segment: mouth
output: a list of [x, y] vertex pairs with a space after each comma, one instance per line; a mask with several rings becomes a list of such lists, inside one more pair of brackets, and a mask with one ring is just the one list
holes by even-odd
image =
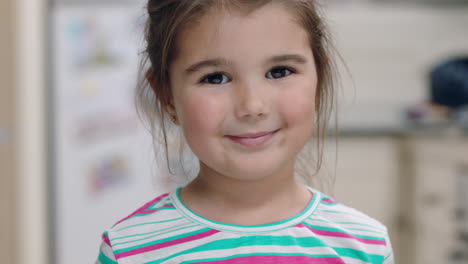
[[234, 142], [244, 146], [247, 147], [251, 147], [264, 145], [268, 143], [271, 139], [280, 129], [277, 129], [277, 130], [266, 132], [248, 133], [239, 135], [231, 136], [232, 135], [225, 136]]

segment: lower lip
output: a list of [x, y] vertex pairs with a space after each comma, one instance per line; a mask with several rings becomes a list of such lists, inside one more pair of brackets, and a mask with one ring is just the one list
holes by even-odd
[[259, 137], [253, 138], [245, 138], [241, 137], [227, 136], [228, 138], [236, 143], [237, 143], [246, 147], [252, 147], [264, 145], [269, 142], [272, 137], [279, 131], [277, 130], [267, 134]]

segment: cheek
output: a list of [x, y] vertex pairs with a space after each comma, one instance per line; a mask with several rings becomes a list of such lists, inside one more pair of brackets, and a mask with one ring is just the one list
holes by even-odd
[[217, 100], [210, 96], [196, 95], [186, 96], [181, 104], [183, 106], [181, 120], [185, 135], [193, 135], [199, 138], [201, 136], [210, 134], [211, 135], [218, 133], [224, 117], [225, 107], [221, 100]]
[[280, 95], [279, 104], [279, 110], [289, 125], [300, 126], [306, 126], [312, 128], [314, 120], [315, 114], [315, 85], [308, 83], [301, 83], [292, 87], [285, 87]]

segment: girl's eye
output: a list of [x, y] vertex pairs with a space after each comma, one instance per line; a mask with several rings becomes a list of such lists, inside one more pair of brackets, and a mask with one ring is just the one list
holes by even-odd
[[276, 79], [283, 78], [295, 72], [293, 70], [287, 67], [277, 67], [275, 68], [274, 68], [268, 72], [267, 71], [266, 77], [270, 79]]
[[222, 84], [226, 83], [230, 81], [230, 79], [227, 75], [220, 73], [213, 73], [215, 74], [210, 74], [203, 78], [201, 82], [203, 83], [214, 84]]

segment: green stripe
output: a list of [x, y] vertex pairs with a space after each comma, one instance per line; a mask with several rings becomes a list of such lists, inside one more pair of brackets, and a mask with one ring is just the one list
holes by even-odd
[[[272, 227], [284, 224], [289, 222], [293, 222], [295, 219], [300, 218], [309, 213], [310, 213], [311, 208], [315, 206], [317, 198], [317, 194], [313, 196], [306, 209], [305, 209], [299, 214], [295, 216], [278, 222], [266, 224], [258, 225], [251, 225], [249, 226], [233, 224], [224, 223], [211, 220], [204, 217], [191, 210], [190, 208], [186, 206], [180, 197], [180, 192], [183, 187], [179, 187], [175, 192], [177, 201], [180, 206], [177, 206], [177, 203], [174, 203], [174, 206], [178, 208], [186, 217], [194, 221], [199, 222], [205, 222], [209, 224], [214, 224], [218, 225], [217, 229], [222, 229], [221, 227], [227, 227], [242, 228], [242, 232], [247, 233], [245, 229], [249, 228], [251, 233], [258, 233], [258, 228], [263, 228]], [[191, 217], [187, 212], [193, 215], [195, 217]]]
[[184, 217], [180, 217], [180, 218], [171, 219], [171, 220], [158, 221], [145, 223], [137, 224], [133, 225], [118, 229], [113, 230], [109, 230], [109, 232], [116, 232], [130, 228], [139, 226], [153, 224], [169, 222], [178, 220], [183, 219], [184, 219]]
[[211, 229], [205, 228], [191, 232], [179, 235], [170, 237], [163, 239], [157, 240], [142, 244], [127, 248], [121, 249], [115, 251], [116, 254], [129, 251], [136, 249], [154, 245], [170, 241], [176, 240], [182, 238], [191, 236], [199, 234], [208, 231], [212, 230]]
[[321, 204], [323, 204], [323, 205], [332, 207], [333, 206], [337, 206], [341, 204], [337, 203], [331, 203], [323, 202], [322, 200]]
[[118, 264], [117, 262], [113, 260], [108, 257], [101, 251], [100, 252], [100, 253], [98, 257], [99, 262], [102, 264]]
[[[305, 248], [318, 247], [330, 247], [320, 239], [315, 237], [304, 237], [282, 236], [244, 236], [244, 237], [224, 239], [210, 242], [172, 255], [149, 263], [159, 263], [181, 255], [199, 252], [206, 252], [220, 250], [232, 249], [240, 247], [253, 246], [297, 246]], [[382, 256], [373, 256], [358, 250], [338, 248], [332, 248], [337, 252], [346, 256], [366, 261], [370, 258], [375, 259]]]
[[368, 236], [359, 235], [347, 232], [345, 230], [336, 228], [320, 226], [312, 225], [304, 222], [303, 224], [304, 224], [310, 227], [310, 228], [327, 231], [343, 233], [348, 234], [348, 235], [364, 239], [369, 239], [374, 240], [385, 241], [385, 238], [378, 237]]
[[[150, 236], [143, 238], [135, 240], [129, 241], [118, 243], [112, 244], [115, 246], [125, 244], [136, 242], [144, 240], [151, 238], [152, 238], [165, 234], [181, 230], [193, 227], [198, 226], [198, 223], [197, 225], [187, 226], [188, 227], [179, 228], [174, 230], [170, 230], [162, 233], [156, 234], [152, 236]], [[154, 233], [153, 231], [152, 233]]]
[[382, 263], [384, 259], [382, 255], [379, 255], [369, 254], [359, 250], [348, 248], [333, 248], [340, 256], [352, 258], [375, 264], [380, 264]]

